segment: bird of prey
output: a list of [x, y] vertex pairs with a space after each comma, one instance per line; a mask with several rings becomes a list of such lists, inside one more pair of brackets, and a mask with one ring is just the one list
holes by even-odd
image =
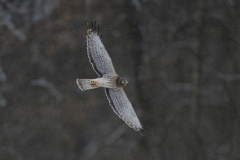
[[82, 91], [101, 87], [105, 88], [105, 93], [114, 112], [130, 127], [137, 131], [143, 132], [143, 128], [134, 110], [123, 89], [123, 87], [129, 84], [127, 80], [117, 75], [116, 73], [111, 59], [102, 42], [102, 37], [99, 32], [99, 23], [97, 26], [96, 21], [94, 22], [88, 23], [87, 37], [87, 53], [91, 64], [95, 72], [98, 74], [99, 78], [93, 79], [77, 79], [76, 82], [78, 86]]

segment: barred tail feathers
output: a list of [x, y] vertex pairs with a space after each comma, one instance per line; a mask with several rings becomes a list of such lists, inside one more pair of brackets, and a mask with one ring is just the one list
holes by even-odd
[[77, 79], [76, 82], [78, 86], [82, 91], [86, 90], [93, 89], [100, 87], [95, 79]]

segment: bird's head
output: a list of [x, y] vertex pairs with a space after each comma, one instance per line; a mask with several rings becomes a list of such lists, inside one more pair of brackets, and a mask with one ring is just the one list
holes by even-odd
[[116, 81], [117, 83], [118, 88], [119, 87], [123, 87], [127, 85], [128, 85], [128, 81], [126, 79], [119, 77], [118, 77]]
[[128, 85], [128, 81], [126, 79], [122, 79], [121, 83], [125, 86]]

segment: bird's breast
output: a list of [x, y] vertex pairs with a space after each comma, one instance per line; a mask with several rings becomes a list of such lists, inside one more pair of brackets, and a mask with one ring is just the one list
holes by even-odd
[[104, 78], [99, 78], [99, 83], [102, 87], [109, 88], [117, 88], [116, 82], [116, 78], [118, 77], [102, 77]]

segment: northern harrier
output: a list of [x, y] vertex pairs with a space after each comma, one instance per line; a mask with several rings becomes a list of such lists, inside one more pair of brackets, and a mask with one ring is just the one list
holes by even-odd
[[105, 92], [111, 106], [114, 111], [127, 125], [137, 131], [143, 132], [143, 128], [134, 110], [123, 89], [123, 87], [129, 84], [127, 80], [117, 75], [113, 66], [112, 61], [101, 40], [102, 38], [99, 32], [99, 25], [97, 25], [95, 21], [88, 25], [87, 36], [86, 35], [87, 41], [87, 53], [91, 64], [95, 72], [98, 74], [99, 78], [93, 79], [77, 79], [76, 81], [78, 86], [82, 91], [101, 87], [105, 87]]

